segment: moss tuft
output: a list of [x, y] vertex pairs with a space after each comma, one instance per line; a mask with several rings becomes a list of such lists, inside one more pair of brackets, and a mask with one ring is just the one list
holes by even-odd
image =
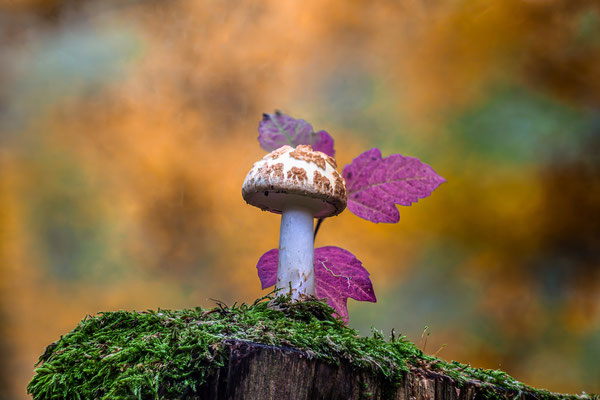
[[387, 342], [380, 331], [374, 330], [372, 337], [359, 337], [358, 332], [345, 326], [340, 320], [332, 316], [333, 309], [319, 301], [290, 302], [285, 296], [274, 298], [267, 296], [249, 305], [244, 304], [227, 307], [222, 304], [211, 310], [199, 308], [174, 311], [165, 310], [138, 312], [106, 312], [84, 318], [75, 329], [49, 346], [39, 359], [34, 377], [28, 387], [28, 392], [37, 400], [56, 398], [83, 399], [177, 398], [194, 396], [212, 374], [227, 362], [226, 340], [241, 340], [270, 345], [291, 347], [305, 351], [312, 356], [333, 364], [346, 361], [358, 368], [369, 370], [381, 375], [392, 384], [400, 383], [404, 374], [412, 367], [424, 368], [447, 375], [460, 382], [477, 380], [517, 391], [535, 391], [538, 398], [551, 398], [574, 399], [582, 396], [556, 395], [546, 391], [531, 389], [501, 371], [481, 370], [455, 362], [448, 362], [426, 355], [404, 337], [393, 337]]

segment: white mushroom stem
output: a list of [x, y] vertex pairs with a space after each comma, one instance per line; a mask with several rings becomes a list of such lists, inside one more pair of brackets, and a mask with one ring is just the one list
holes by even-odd
[[295, 205], [288, 205], [282, 211], [280, 234], [278, 267], [276, 288], [281, 290], [280, 295], [288, 294], [291, 286], [291, 295], [293, 300], [297, 300], [306, 295], [315, 295], [314, 265], [313, 267], [314, 251], [313, 233], [314, 223], [313, 212], [308, 208]]

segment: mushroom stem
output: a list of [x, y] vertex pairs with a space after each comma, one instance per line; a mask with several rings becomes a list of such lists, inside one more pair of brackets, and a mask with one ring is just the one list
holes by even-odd
[[289, 205], [282, 209], [279, 248], [279, 256], [276, 288], [281, 289], [280, 294], [287, 294], [291, 286], [291, 296], [294, 301], [308, 295], [315, 295], [314, 265], [313, 267], [314, 253], [313, 233], [314, 221], [312, 210], [308, 208], [296, 205]]

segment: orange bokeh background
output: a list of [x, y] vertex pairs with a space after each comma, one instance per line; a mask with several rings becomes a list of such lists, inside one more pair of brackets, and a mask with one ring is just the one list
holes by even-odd
[[330, 133], [336, 141], [337, 163], [342, 167], [363, 151], [378, 146], [385, 156], [394, 152], [419, 158], [448, 180], [431, 197], [401, 211], [400, 224], [372, 224], [346, 212], [323, 223], [316, 245], [338, 245], [354, 253], [371, 273], [378, 300], [377, 304], [349, 302], [350, 325], [367, 335], [371, 326], [405, 334], [428, 353], [486, 368], [501, 368], [527, 384], [565, 392], [600, 392], [600, 6], [594, 1], [523, 0], [489, 1], [250, 1], [224, 2], [207, 0], [133, 1], [0, 0], [0, 398], [26, 398], [25, 388], [43, 348], [74, 327], [87, 314], [119, 309], [182, 308], [253, 300], [263, 294], [254, 267], [260, 255], [278, 244], [279, 217], [246, 205], [240, 194], [246, 172], [264, 153], [256, 140], [260, 114], [278, 109]]

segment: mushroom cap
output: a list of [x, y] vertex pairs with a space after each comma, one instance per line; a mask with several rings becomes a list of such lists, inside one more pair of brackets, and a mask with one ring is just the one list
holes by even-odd
[[335, 159], [319, 151], [313, 151], [311, 145], [300, 145], [295, 148], [285, 145], [268, 154], [255, 164], [247, 175], [243, 184], [242, 195], [247, 203], [265, 210], [276, 213], [281, 213], [284, 208], [293, 205], [299, 205], [310, 209], [315, 217], [321, 218], [337, 215], [345, 209], [347, 201], [345, 181], [336, 169]]

